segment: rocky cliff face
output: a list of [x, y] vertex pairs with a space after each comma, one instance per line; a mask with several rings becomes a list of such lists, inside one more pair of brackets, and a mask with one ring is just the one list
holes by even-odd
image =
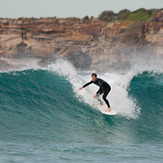
[[148, 49], [151, 53], [151, 51], [157, 55], [163, 57], [163, 11], [159, 11], [155, 13], [154, 17], [147, 22], [142, 23], [128, 22], [119, 22], [107, 23], [93, 18], [85, 20], [86, 19], [70, 18], [65, 19], [49, 18], [40, 18], [38, 19], [32, 18], [6, 19], [0, 18], [0, 56], [13, 57], [32, 56], [44, 58], [40, 64], [46, 64], [46, 61], [51, 61], [58, 57], [66, 58], [72, 62], [77, 68], [84, 69], [96, 69], [97, 67], [113, 68], [122, 67], [128, 65], [128, 59], [134, 55], [146, 53]]

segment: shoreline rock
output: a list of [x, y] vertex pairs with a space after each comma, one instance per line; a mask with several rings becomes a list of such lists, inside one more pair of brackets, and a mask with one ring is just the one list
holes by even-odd
[[150, 53], [163, 58], [163, 11], [161, 10], [156, 12], [154, 16], [148, 22], [120, 22], [116, 21], [111, 23], [103, 22], [96, 18], [93, 18], [89, 20], [73, 18], [62, 19], [54, 18], [44, 18], [34, 19], [36, 18], [6, 19], [0, 18], [0, 56], [11, 57], [38, 57], [42, 58], [42, 63], [47, 61], [53, 60], [57, 57], [68, 59], [76, 68], [85, 70], [88, 69], [93, 69], [105, 67], [124, 67], [129, 64], [130, 58], [139, 54], [144, 55], [142, 54]]

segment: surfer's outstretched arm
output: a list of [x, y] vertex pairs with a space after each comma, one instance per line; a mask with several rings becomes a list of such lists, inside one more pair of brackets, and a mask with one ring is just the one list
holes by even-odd
[[87, 83], [83, 86], [83, 88], [88, 86], [88, 85], [92, 84], [92, 81], [91, 81]]
[[83, 88], [88, 86], [89, 85], [93, 83], [92, 81], [91, 81], [87, 83], [83, 86], [79, 88], [79, 90], [83, 89]]

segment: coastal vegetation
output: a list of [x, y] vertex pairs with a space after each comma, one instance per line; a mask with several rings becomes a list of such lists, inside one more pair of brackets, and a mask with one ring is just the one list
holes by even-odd
[[[118, 13], [116, 13], [110, 10], [106, 10], [100, 13], [98, 17], [97, 18], [102, 21], [105, 22], [116, 22], [114, 21], [125, 22], [129, 21], [132, 22], [145, 22], [152, 18], [157, 11], [163, 10], [162, 8], [160, 9], [147, 9], [141, 8], [134, 11], [131, 11], [127, 9], [120, 10]], [[82, 22], [87, 23], [89, 23], [95, 17], [90, 17], [86, 15], [85, 17], [81, 18], [76, 17], [62, 18], [57, 18], [56, 16], [52, 17], [48, 17], [44, 18], [42, 17], [38, 18], [30, 17], [32, 18], [22, 17], [18, 18], [18, 20], [25, 21], [36, 21], [44, 19], [55, 20], [55, 21], [59, 19], [65, 19], [70, 20], [74, 22], [77, 22], [82, 20]]]
[[144, 21], [148, 21], [154, 14], [157, 10], [155, 9], [151, 9], [147, 10], [143, 8], [141, 8], [132, 12], [130, 10], [126, 9], [122, 10], [117, 13], [113, 13], [115, 12], [108, 10], [109, 11], [104, 11], [97, 17], [102, 21], [109, 22], [113, 22], [117, 20], [120, 21], [135, 21], [139, 22]]

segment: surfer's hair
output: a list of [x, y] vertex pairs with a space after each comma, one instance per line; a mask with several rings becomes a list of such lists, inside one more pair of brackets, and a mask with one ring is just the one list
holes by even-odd
[[98, 77], [97, 76], [97, 74], [96, 73], [92, 73], [91, 77], [92, 76]]

